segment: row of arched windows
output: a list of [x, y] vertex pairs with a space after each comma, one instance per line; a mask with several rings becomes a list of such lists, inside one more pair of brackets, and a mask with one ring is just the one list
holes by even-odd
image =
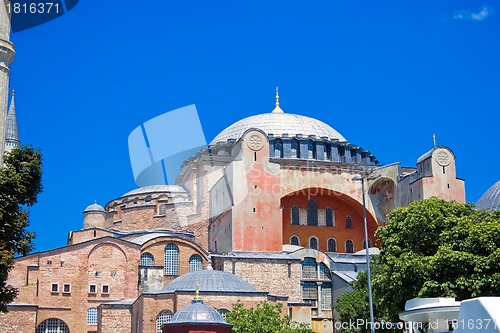
[[[296, 139], [292, 139], [290, 143], [290, 156], [286, 157], [295, 158], [301, 158], [300, 145], [299, 141]], [[316, 143], [312, 140], [308, 140], [307, 145], [307, 155], [302, 158], [311, 159], [317, 159], [317, 152]], [[281, 139], [274, 139], [274, 158], [284, 158], [283, 142]], [[326, 142], [325, 147], [324, 155], [323, 159], [331, 160], [331, 145]]]
[[[167, 275], [174, 276], [179, 275], [179, 248], [174, 244], [168, 244], [164, 250], [164, 274]], [[193, 254], [189, 259], [189, 272], [192, 272], [202, 270], [202, 260], [201, 256], [197, 254]], [[141, 254], [140, 261], [140, 266], [154, 266], [154, 256], [150, 253], [146, 252]]]
[[[333, 238], [329, 238], [327, 242], [327, 252], [338, 252], [337, 245], [337, 241]], [[314, 249], [319, 250], [319, 242], [317, 237], [311, 236], [307, 247]], [[354, 253], [354, 242], [350, 239], [345, 240], [345, 253]], [[300, 242], [300, 238], [295, 235], [290, 238], [290, 245], [302, 246]], [[369, 247], [371, 247], [371, 241], [369, 238], [368, 243]], [[365, 242], [363, 242], [363, 248], [365, 248]]]

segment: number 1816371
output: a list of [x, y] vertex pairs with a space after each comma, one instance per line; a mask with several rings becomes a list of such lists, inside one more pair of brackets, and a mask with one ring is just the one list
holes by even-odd
[[22, 3], [24, 4], [17, 3], [11, 4], [10, 0], [7, 4], [7, 9], [9, 13], [14, 14], [42, 14], [59, 13], [59, 3], [49, 2], [40, 2]]

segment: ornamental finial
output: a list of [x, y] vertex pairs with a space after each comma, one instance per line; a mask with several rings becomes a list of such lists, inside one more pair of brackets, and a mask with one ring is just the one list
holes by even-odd
[[199, 294], [199, 285], [197, 281], [196, 283], [196, 291], [195, 300], [200, 300], [201, 298]]
[[280, 108], [278, 87], [276, 87], [276, 96], [275, 109], [271, 112], [274, 113], [284, 113], [284, 111]]
[[12, 93], [11, 94], [13, 98], [15, 94], [15, 90], [13, 89], [12, 89]]
[[433, 134], [433, 139], [434, 147], [436, 147], [436, 136], [437, 135]]

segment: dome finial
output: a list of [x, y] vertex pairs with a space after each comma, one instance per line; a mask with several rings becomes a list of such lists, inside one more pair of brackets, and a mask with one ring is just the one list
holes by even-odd
[[437, 135], [433, 134], [433, 139], [434, 147], [436, 147], [436, 136]]
[[197, 281], [196, 284], [196, 294], [194, 299], [197, 300], [201, 300], [201, 298], [199, 294], [199, 285]]
[[274, 113], [284, 113], [284, 111], [280, 108], [278, 87], [276, 87], [276, 98], [275, 109], [271, 112]]

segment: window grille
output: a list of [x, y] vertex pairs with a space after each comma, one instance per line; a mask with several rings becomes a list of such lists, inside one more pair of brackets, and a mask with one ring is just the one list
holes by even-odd
[[36, 333], [68, 333], [70, 332], [68, 327], [65, 322], [57, 318], [51, 318], [46, 320], [45, 320], [39, 325], [38, 326], [36, 330]]
[[167, 310], [166, 311], [162, 311], [158, 316], [156, 320], [156, 332], [158, 333], [162, 333], [161, 326], [166, 323], [170, 321], [172, 317], [173, 313], [171, 311]]
[[98, 323], [98, 312], [97, 308], [89, 308], [87, 312], [87, 324], [90, 325], [97, 325]]
[[196, 255], [192, 255], [189, 260], [189, 272], [193, 272], [202, 270], [202, 259], [199, 255], [195, 254]]
[[165, 247], [164, 258], [164, 274], [167, 275], [178, 275], [178, 266], [179, 254], [179, 250], [177, 246], [173, 244], [170, 244]]
[[152, 254], [147, 252], [142, 254], [141, 253], [140, 261], [140, 265], [143, 266], [154, 266], [154, 258]]
[[305, 279], [316, 279], [317, 277], [317, 269], [316, 262], [314, 258], [304, 258], [303, 262], [302, 263], [302, 278]]

